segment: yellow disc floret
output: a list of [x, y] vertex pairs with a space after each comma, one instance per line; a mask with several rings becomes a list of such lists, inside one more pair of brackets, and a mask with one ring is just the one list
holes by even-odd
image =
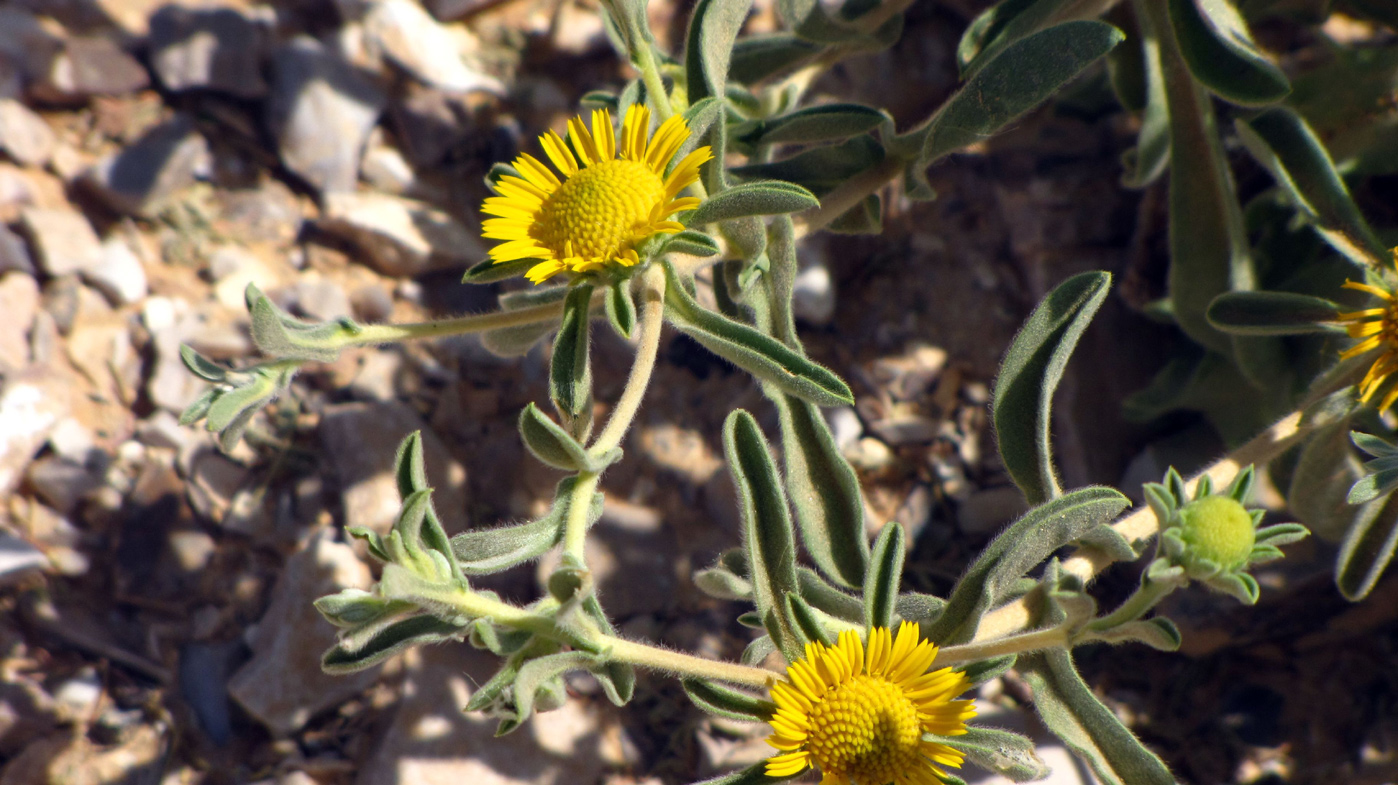
[[1227, 570], [1246, 564], [1256, 540], [1255, 527], [1252, 516], [1242, 504], [1228, 496], [1209, 496], [1189, 503], [1180, 511], [1181, 535], [1193, 555], [1207, 559]]
[[940, 766], [959, 767], [964, 757], [960, 751], [942, 743], [923, 740], [924, 733], [950, 737], [966, 733], [965, 721], [975, 715], [973, 700], [954, 700], [970, 686], [965, 674], [948, 668], [927, 672], [938, 650], [934, 644], [921, 640], [917, 624], [904, 622], [895, 639], [886, 627], [871, 630], [867, 649], [853, 630], [842, 633], [835, 647], [811, 642], [802, 658], [788, 667], [788, 681], [776, 683], [770, 692], [777, 709], [771, 720], [774, 732], [767, 742], [781, 752], [767, 761], [766, 773], [774, 777], [789, 777], [814, 766], [822, 772], [824, 785], [938, 785], [946, 773]]
[[525, 276], [536, 284], [560, 273], [588, 273], [613, 263], [627, 268], [640, 262], [636, 245], [657, 234], [680, 232], [684, 225], [670, 219], [676, 213], [694, 209], [701, 201], [694, 197], [679, 197], [679, 193], [698, 180], [700, 166], [712, 158], [710, 147], [698, 147], [671, 168], [670, 163], [690, 136], [683, 117], [670, 117], [649, 137], [650, 112], [637, 104], [627, 109], [618, 143], [610, 113], [604, 109], [593, 112], [590, 131], [580, 116], [569, 120], [567, 141], [552, 130], [540, 138], [544, 151], [562, 177], [533, 156], [522, 154], [512, 163], [519, 176], [507, 175], [493, 184], [497, 195], [486, 199], [482, 210], [491, 217], [483, 222], [484, 237], [504, 241], [489, 251], [494, 263], [537, 259]]

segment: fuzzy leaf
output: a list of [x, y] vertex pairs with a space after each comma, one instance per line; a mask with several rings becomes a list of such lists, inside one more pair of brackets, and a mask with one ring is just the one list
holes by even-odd
[[738, 721], [767, 722], [777, 710], [775, 704], [760, 697], [725, 686], [709, 680], [696, 678], [686, 678], [681, 680], [681, 684], [687, 696], [701, 709], [708, 713]]
[[830, 406], [853, 403], [853, 396], [847, 385], [829, 370], [810, 361], [781, 343], [749, 326], [729, 319], [699, 306], [683, 287], [672, 267], [667, 264], [666, 315], [675, 326], [721, 357], [790, 394], [818, 405]]
[[181, 344], [179, 350], [182, 362], [191, 373], [208, 382], [219, 383], [224, 382], [228, 374], [228, 370], [205, 357], [186, 344]]
[[890, 522], [884, 526], [872, 551], [869, 570], [866, 575], [864, 587], [864, 625], [867, 630], [877, 627], [891, 628], [906, 554], [906, 547], [902, 528], [897, 522]]
[[580, 285], [570, 290], [565, 301], [564, 312], [554, 347], [550, 368], [550, 393], [555, 406], [562, 413], [572, 419], [588, 413], [592, 403], [592, 378], [590, 362], [589, 315], [592, 286]]
[[787, 611], [802, 637], [801, 645], [803, 649], [807, 642], [817, 642], [833, 647], [837, 641], [837, 634], [833, 633], [819, 617], [814, 609], [795, 592], [789, 592], [784, 599], [787, 605]]
[[682, 219], [684, 224], [691, 227], [752, 216], [776, 215], [799, 212], [819, 206], [819, 200], [808, 190], [792, 183], [776, 181], [765, 181], [739, 184], [730, 187], [720, 193], [712, 195], [692, 211], [685, 213]]
[[851, 596], [828, 584], [815, 572], [805, 567], [801, 567], [797, 570], [801, 596], [811, 606], [831, 616], [853, 624], [861, 624], [863, 619], [863, 604], [859, 598]]
[[871, 135], [863, 134], [841, 143], [813, 148], [781, 161], [733, 167], [730, 171], [732, 175], [745, 179], [766, 179], [796, 183], [818, 193], [827, 192], [853, 177], [883, 162], [887, 154], [882, 144]]
[[1094, 527], [1113, 518], [1129, 506], [1130, 500], [1111, 488], [1088, 487], [1069, 492], [1031, 510], [1005, 530], [989, 544], [956, 585], [941, 616], [924, 632], [924, 636], [945, 646], [968, 641], [973, 637], [982, 615], [1005, 599], [1022, 577], [1061, 547], [1078, 539]]
[[598, 472], [621, 457], [620, 450], [614, 450], [599, 459], [594, 459], [581, 444], [566, 431], [541, 411], [531, 402], [520, 412], [519, 427], [522, 439], [531, 454], [547, 465], [567, 471], [579, 471]]
[[733, 47], [738, 34], [752, 7], [752, 0], [699, 0], [692, 13], [687, 38], [685, 63], [688, 98], [692, 102], [708, 97], [724, 95]]
[[979, 686], [1007, 673], [1017, 662], [1017, 655], [1005, 655], [1005, 656], [969, 663], [960, 669], [966, 674], [973, 688]]
[[1139, 642], [1161, 651], [1173, 652], [1178, 650], [1182, 642], [1182, 636], [1176, 625], [1166, 617], [1158, 616], [1145, 620], [1130, 621], [1100, 633], [1095, 633], [1092, 639], [1114, 644], [1129, 642]]
[[404, 602], [389, 600], [360, 589], [346, 589], [336, 594], [324, 596], [314, 601], [314, 606], [326, 620], [338, 627], [356, 627], [374, 622], [396, 613], [403, 613], [412, 609], [412, 604]]
[[1350, 446], [1350, 418], [1346, 417], [1336, 422], [1321, 426], [1314, 431], [1301, 448], [1287, 493], [1288, 505], [1298, 520], [1322, 538], [1332, 542], [1361, 527], [1378, 512], [1372, 501], [1359, 507], [1345, 503], [1351, 488], [1364, 477], [1364, 472]]
[[352, 673], [367, 669], [411, 647], [446, 641], [459, 636], [462, 628], [430, 615], [419, 615], [387, 626], [355, 650], [351, 651], [338, 644], [326, 651], [322, 658], [321, 665], [323, 671], [329, 674], [340, 675]]
[[744, 529], [744, 544], [747, 550], [757, 611], [764, 619], [770, 614], [776, 615], [776, 640], [789, 662], [799, 658], [798, 633], [785, 601], [786, 594], [798, 590], [792, 525], [786, 500], [765, 439], [751, 415], [740, 409], [730, 414], [725, 423], [723, 437], [726, 459], [735, 484], [741, 507]]
[[1124, 36], [1115, 27], [1099, 21], [1071, 21], [1037, 32], [1011, 44], [989, 61], [925, 123], [898, 140], [905, 145], [917, 145], [917, 166], [924, 168], [943, 156], [991, 136], [1041, 103], [1120, 42]]
[[1361, 518], [1350, 527], [1341, 545], [1336, 564], [1336, 583], [1341, 593], [1351, 601], [1358, 601], [1366, 597], [1376, 584], [1392, 559], [1398, 543], [1398, 496], [1390, 496], [1369, 504], [1380, 507], [1376, 514]]
[[1382, 266], [1388, 251], [1364, 218], [1336, 169], [1326, 148], [1302, 117], [1289, 108], [1275, 107], [1245, 121], [1241, 119], [1235, 121], [1241, 138], [1254, 157], [1268, 169], [1296, 203], [1313, 221], [1316, 228], [1332, 247], [1359, 266]]
[[691, 785], [771, 785], [775, 783], [786, 782], [796, 777], [775, 778], [767, 776], [765, 772], [766, 762], [762, 761], [742, 770], [693, 783]]
[[[573, 489], [577, 481], [574, 476], [561, 480], [555, 492], [555, 500], [548, 513], [536, 520], [521, 524], [488, 529], [469, 530], [456, 535], [450, 539], [451, 549], [466, 575], [479, 575], [496, 573], [538, 557], [560, 541]], [[600, 518], [602, 509], [602, 493], [594, 494], [588, 514], [589, 526]]]
[[1074, 20], [1093, 19], [1099, 16], [1113, 4], [1113, 0], [1002, 0], [976, 17], [963, 33], [957, 49], [957, 62], [963, 78], [969, 78], [1008, 46], [1030, 35], [1057, 24]]
[[671, 235], [661, 244], [660, 252], [683, 254], [704, 258], [718, 255], [721, 249], [715, 240], [707, 234], [694, 230], [686, 230]]
[[797, 65], [820, 51], [819, 47], [792, 34], [782, 33], [748, 36], [739, 39], [733, 48], [729, 70], [730, 79], [744, 84], [753, 84]]
[[628, 281], [619, 281], [609, 285], [605, 294], [605, 311], [609, 322], [615, 331], [623, 338], [630, 339], [635, 328], [637, 315], [634, 301]]
[[755, 120], [737, 125], [731, 131], [734, 137], [749, 145], [796, 144], [842, 141], [878, 128], [888, 117], [883, 111], [857, 104], [827, 104], [804, 108], [779, 116]]
[[1037, 504], [1061, 494], [1052, 460], [1051, 432], [1053, 395], [1076, 345], [1109, 291], [1111, 277], [1105, 272], [1089, 272], [1074, 276], [1056, 287], [1032, 313], [1010, 346], [996, 382], [992, 410], [1000, 454], [1008, 472], [1030, 503]]
[[[594, 656], [585, 652], [572, 651], [551, 654], [530, 660], [522, 665], [514, 681], [515, 710], [521, 722], [531, 716], [536, 710], [536, 702], [540, 696], [542, 689], [569, 671], [587, 670], [597, 663]], [[537, 710], [548, 710], [544, 705], [540, 705]]]
[[332, 362], [339, 356], [340, 350], [363, 330], [360, 326], [347, 317], [321, 323], [312, 323], [295, 318], [278, 307], [253, 284], [248, 285], [245, 295], [251, 319], [251, 330], [254, 343], [266, 354], [273, 357], [323, 362]]
[[968, 762], [1017, 782], [1025, 782], [1046, 778], [1051, 773], [1049, 768], [1035, 752], [1035, 744], [1031, 739], [1016, 733], [999, 729], [979, 726], [970, 726], [964, 734], [952, 737], [926, 736], [963, 752]]
[[1247, 106], [1261, 106], [1281, 100], [1290, 92], [1290, 85], [1283, 72], [1261, 52], [1253, 41], [1244, 19], [1230, 0], [1168, 0], [1170, 21], [1182, 55], [1194, 79], [1225, 100]]
[[1145, 82], [1145, 105], [1142, 111], [1141, 126], [1135, 147], [1125, 155], [1123, 161], [1126, 170], [1123, 175], [1123, 184], [1131, 188], [1143, 188], [1156, 180], [1166, 169], [1170, 161], [1169, 111], [1160, 52], [1161, 43], [1159, 35], [1149, 24], [1143, 13], [1137, 13], [1142, 35], [1140, 54]]
[[1325, 332], [1334, 329], [1323, 323], [1333, 321], [1342, 309], [1336, 304], [1323, 298], [1288, 292], [1260, 291], [1227, 292], [1215, 298], [1207, 310], [1206, 317], [1214, 327], [1228, 333], [1242, 335], [1286, 335]]
[[1047, 727], [1087, 764], [1103, 785], [1175, 785], [1175, 780], [1159, 757], [1147, 749], [1095, 695], [1077, 672], [1069, 652], [1061, 650], [1050, 651], [1020, 656], [1018, 668], [1033, 689], [1035, 708]]
[[497, 263], [491, 258], [471, 266], [464, 274], [461, 283], [483, 285], [522, 276], [532, 267], [539, 263], [539, 259], [522, 259]]

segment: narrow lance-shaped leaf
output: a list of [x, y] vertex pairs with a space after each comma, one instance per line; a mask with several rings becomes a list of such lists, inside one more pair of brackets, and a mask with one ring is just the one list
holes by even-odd
[[695, 226], [747, 217], [775, 215], [799, 212], [819, 206], [819, 200], [807, 189], [795, 184], [781, 181], [766, 181], [733, 185], [720, 193], [712, 195], [697, 208], [680, 217], [686, 226]]
[[671, 265], [666, 264], [667, 286], [665, 315], [675, 326], [715, 353], [764, 381], [769, 382], [786, 392], [815, 404], [828, 406], [853, 403], [853, 397], [847, 385], [831, 371], [808, 360], [779, 342], [747, 325], [729, 319], [699, 306], [686, 291]]
[[589, 343], [589, 315], [592, 287], [586, 284], [572, 288], [566, 297], [563, 317], [555, 343], [550, 369], [550, 387], [552, 400], [560, 413], [570, 418], [581, 417], [590, 408], [592, 400], [592, 381]]
[[992, 771], [1016, 782], [1025, 782], [1047, 778], [1051, 772], [1049, 768], [1036, 753], [1034, 741], [1019, 734], [1000, 729], [970, 725], [964, 734], [952, 737], [933, 737], [938, 741], [963, 752], [971, 764]]
[[792, 525], [786, 500], [765, 440], [751, 415], [741, 409], [732, 413], [726, 420], [723, 435], [725, 454], [739, 496], [744, 526], [744, 544], [747, 550], [757, 610], [760, 617], [775, 614], [779, 637], [776, 642], [790, 662], [801, 656], [797, 632], [784, 598], [787, 593], [798, 590]]
[[1391, 495], [1369, 504], [1380, 507], [1378, 513], [1358, 521], [1346, 534], [1337, 557], [1336, 572], [1336, 583], [1343, 596], [1352, 601], [1359, 601], [1369, 594], [1390, 563], [1398, 544], [1398, 496]]
[[543, 413], [531, 402], [520, 413], [519, 428], [523, 442], [531, 454], [547, 465], [567, 471], [599, 471], [620, 457], [620, 450], [616, 449], [599, 458], [592, 457], [575, 438]]
[[868, 630], [878, 627], [891, 628], [906, 554], [906, 547], [902, 528], [897, 522], [888, 522], [879, 536], [872, 551], [870, 568], [867, 573], [864, 588], [864, 625]]
[[1143, 188], [1163, 174], [1170, 160], [1169, 110], [1160, 51], [1161, 43], [1159, 34], [1150, 23], [1150, 19], [1140, 7], [1142, 0], [1135, 0], [1136, 13], [1142, 36], [1140, 52], [1145, 80], [1145, 102], [1136, 146], [1124, 156], [1125, 171], [1123, 175], [1123, 184], [1132, 188]]
[[1333, 322], [1342, 309], [1335, 303], [1322, 298], [1288, 292], [1249, 291], [1224, 293], [1213, 300], [1207, 311], [1207, 318], [1214, 327], [1230, 334], [1272, 336], [1324, 332], [1334, 330]]
[[1116, 0], [1003, 0], [979, 15], [967, 28], [958, 44], [957, 60], [962, 77], [967, 80], [1010, 45], [1049, 27], [1069, 21], [1095, 19], [1111, 7]]
[[1129, 499], [1113, 489], [1101, 487], [1088, 487], [1072, 491], [1032, 509], [993, 540], [980, 555], [957, 584], [941, 616], [924, 632], [927, 637], [944, 645], [960, 643], [972, 638], [984, 613], [1003, 600], [1023, 576], [1061, 547], [1075, 541], [1096, 526], [1113, 518], [1130, 505]]
[[988, 137], [1040, 104], [1122, 40], [1123, 34], [1111, 25], [1095, 21], [1075, 21], [1061, 24], [1033, 34], [1007, 47], [984, 66], [923, 125], [900, 139], [903, 145], [916, 144], [917, 165], [924, 168], [942, 156]]
[[[487, 529], [471, 530], [455, 535], [450, 541], [453, 552], [465, 575], [478, 575], [496, 573], [538, 557], [556, 545], [561, 540], [563, 524], [567, 516], [573, 489], [577, 481], [574, 476], [561, 480], [555, 492], [555, 500], [549, 511], [543, 517], [526, 523]], [[600, 518], [602, 506], [602, 495], [598, 493], [593, 496], [587, 517], [590, 525]]]
[[1062, 493], [1055, 475], [1051, 446], [1052, 398], [1073, 350], [1109, 291], [1111, 277], [1105, 272], [1089, 272], [1074, 276], [1056, 287], [1031, 314], [1009, 348], [996, 382], [992, 410], [1000, 454], [1007, 470], [1031, 504], [1038, 504]]
[[1035, 707], [1046, 726], [1083, 760], [1088, 763], [1096, 777], [1106, 785], [1175, 785], [1175, 780], [1159, 757], [1147, 749], [1093, 693], [1078, 674], [1069, 653], [1062, 650], [1052, 650], [1019, 657], [1019, 669], [1033, 689]]
[[787, 144], [804, 144], [844, 140], [875, 129], [885, 122], [887, 115], [882, 111], [862, 105], [840, 103], [803, 108], [780, 116], [750, 121], [736, 126], [732, 131], [735, 137], [750, 145]]
[[1358, 265], [1383, 266], [1387, 251], [1359, 210], [1323, 144], [1302, 117], [1287, 107], [1275, 107], [1245, 121], [1240, 119], [1235, 122], [1240, 136], [1253, 156], [1268, 169], [1294, 200], [1312, 219], [1317, 229], [1332, 247]]
[[776, 709], [775, 704], [763, 698], [722, 685], [708, 680], [695, 678], [686, 678], [681, 680], [681, 684], [687, 695], [699, 708], [709, 713], [739, 721], [766, 722], [772, 717]]
[[685, 65], [689, 101], [697, 101], [710, 96], [722, 96], [725, 90], [734, 42], [752, 6], [752, 0], [699, 0], [692, 13], [687, 39]]
[[1283, 72], [1263, 54], [1252, 40], [1245, 21], [1231, 0], [1168, 0], [1169, 15], [1180, 51], [1194, 79], [1225, 100], [1248, 106], [1260, 106], [1280, 100], [1290, 92], [1290, 85]]
[[349, 650], [338, 644], [326, 651], [321, 660], [322, 670], [329, 674], [338, 675], [352, 673], [372, 667], [409, 648], [448, 640], [460, 634], [460, 627], [429, 615], [422, 615], [409, 618], [388, 626], [356, 649]]

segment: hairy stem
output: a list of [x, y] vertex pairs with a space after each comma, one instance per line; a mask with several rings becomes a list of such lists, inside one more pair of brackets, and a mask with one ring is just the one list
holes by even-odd
[[992, 640], [945, 647], [939, 650], [933, 665], [943, 667], [961, 663], [979, 661], [1012, 654], [1026, 653], [1045, 649], [1067, 647], [1068, 637], [1065, 628], [1061, 626], [1009, 635]]
[[646, 43], [636, 47], [637, 65], [647, 91], [653, 99], [659, 118], [662, 122], [670, 118], [674, 114], [668, 93], [665, 89], [652, 48]]
[[592, 472], [580, 472], [570, 500], [563, 541], [563, 561], [582, 568], [586, 563], [584, 554], [588, 524], [588, 514], [591, 504], [591, 500], [598, 487], [600, 480], [600, 473]]
[[641, 285], [637, 351], [627, 382], [606, 424], [588, 450], [594, 456], [600, 456], [620, 445], [625, 434], [634, 420], [650, 381], [656, 362], [663, 322], [664, 299], [666, 284], [662, 266], [653, 263], [642, 275]]
[[419, 323], [399, 324], [364, 325], [357, 334], [340, 340], [340, 348], [351, 346], [380, 344], [415, 339], [421, 339], [481, 332], [494, 329], [519, 326], [560, 319], [563, 311], [563, 302], [559, 302], [517, 309]]
[[[1258, 436], [1188, 480], [1185, 487], [1192, 492], [1202, 477], [1208, 476], [1215, 487], [1226, 487], [1243, 468], [1249, 465], [1263, 466], [1307, 435], [1316, 425], [1302, 420], [1301, 410], [1282, 419]], [[1025, 600], [1021, 599], [989, 612], [981, 621], [974, 640], [978, 642], [1006, 638], [1027, 627], [1032, 621], [1031, 610]], [[1082, 548], [1062, 563], [1063, 572], [1079, 577], [1085, 584], [1113, 562], [1112, 556], [1098, 549]], [[1113, 528], [1131, 542], [1146, 539], [1158, 533], [1161, 523], [1149, 507], [1142, 507], [1113, 524]]]
[[611, 659], [649, 669], [684, 676], [692, 676], [767, 689], [780, 679], [780, 675], [769, 670], [729, 662], [710, 660], [617, 637], [605, 637], [601, 642], [611, 647]]
[[1139, 619], [1182, 584], [1176, 581], [1145, 579], [1136, 592], [1111, 613], [1094, 621], [1087, 626], [1091, 632], [1102, 632]]
[[822, 198], [820, 206], [796, 217], [796, 239], [823, 229], [850, 209], [861, 203], [866, 197], [882, 188], [902, 171], [905, 164], [905, 160], [891, 152], [882, 163], [855, 176]]

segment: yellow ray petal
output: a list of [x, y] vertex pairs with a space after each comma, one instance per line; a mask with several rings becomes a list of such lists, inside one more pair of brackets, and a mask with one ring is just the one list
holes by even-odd
[[592, 135], [600, 161], [609, 161], [615, 159], [615, 132], [613, 128], [610, 112], [605, 108], [600, 108], [593, 111], [592, 118]]
[[570, 176], [579, 172], [579, 165], [571, 150], [567, 146], [563, 139], [555, 132], [551, 130], [540, 137], [540, 141], [550, 161], [566, 176]]

